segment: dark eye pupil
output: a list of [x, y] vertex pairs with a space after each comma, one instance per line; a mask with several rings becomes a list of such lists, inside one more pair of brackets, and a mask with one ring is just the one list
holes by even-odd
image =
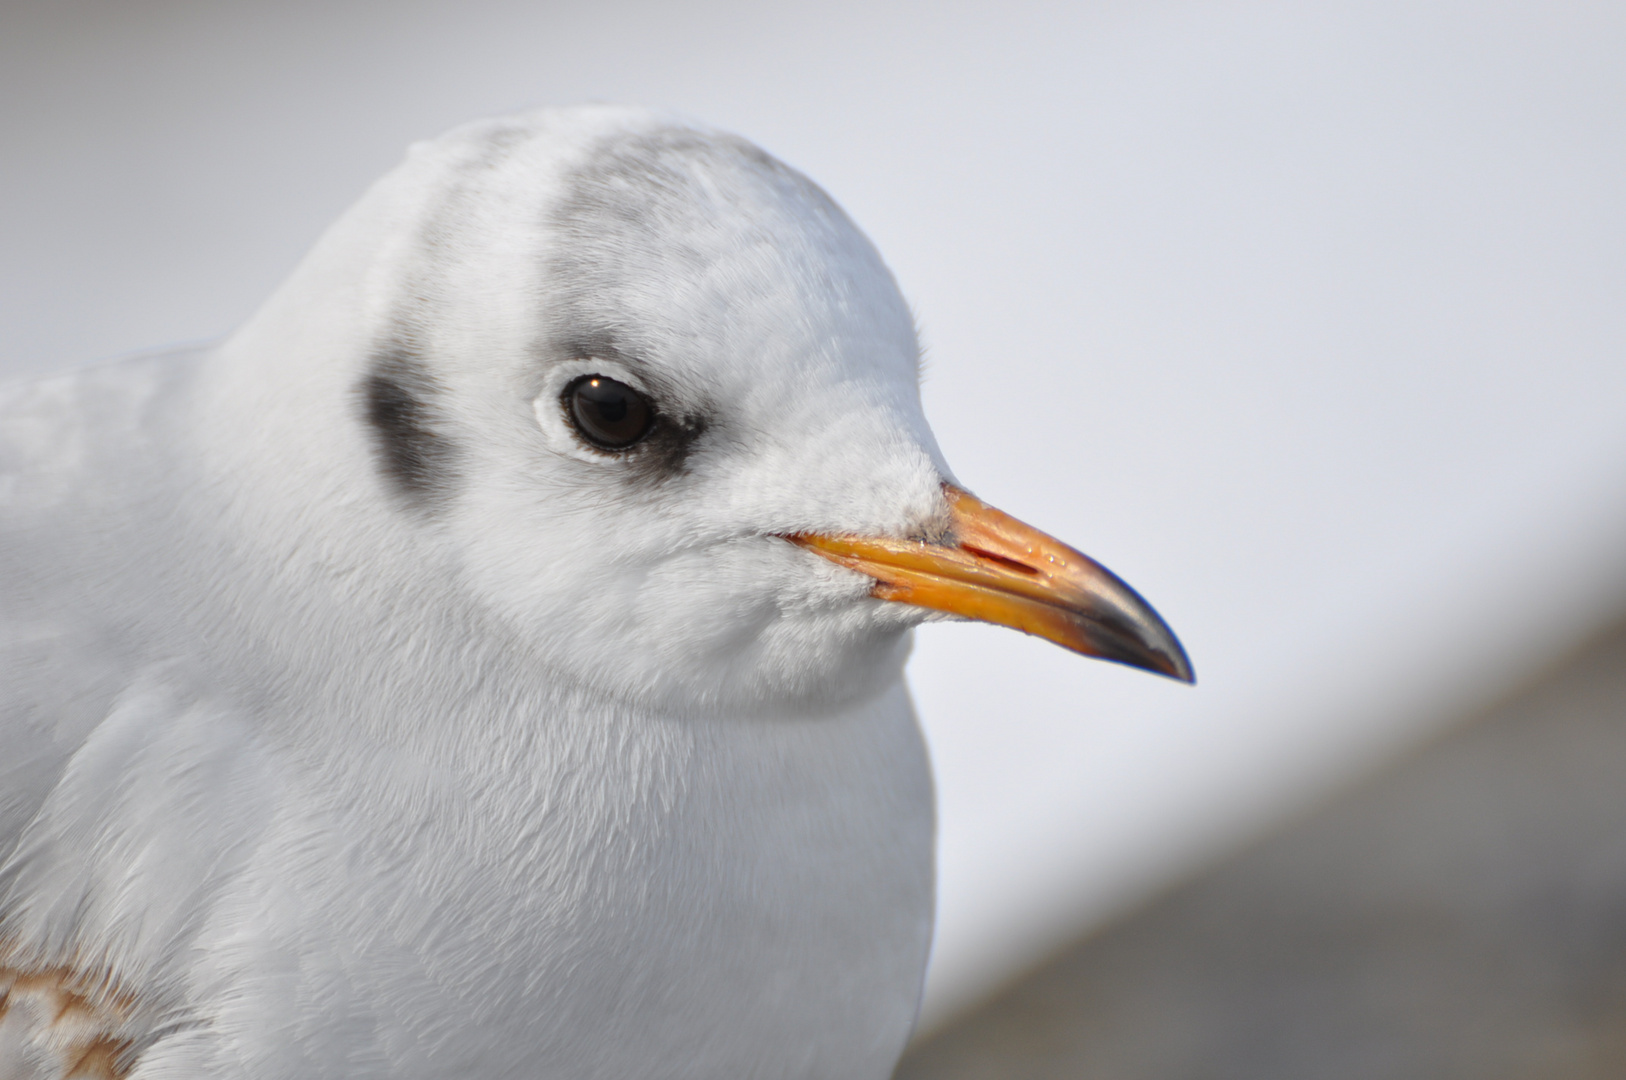
[[596, 445], [610, 449], [620, 449], [632, 445], [647, 433], [653, 417], [653, 411], [647, 399], [631, 387], [603, 376], [589, 375], [576, 380], [567, 387], [564, 397], [571, 418], [583, 436]]

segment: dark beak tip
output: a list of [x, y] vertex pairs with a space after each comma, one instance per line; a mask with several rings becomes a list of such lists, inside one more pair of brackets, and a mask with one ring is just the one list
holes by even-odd
[[1157, 649], [1153, 654], [1159, 662], [1156, 672], [1174, 680], [1189, 685], [1195, 685], [1196, 681], [1194, 669], [1183, 647], [1169, 630], [1166, 642], [1160, 643], [1163, 647]]
[[1171, 652], [1158, 651], [1123, 657], [1102, 657], [1106, 659], [1115, 659], [1120, 663], [1188, 685], [1194, 685], [1196, 681], [1195, 672], [1188, 658], [1176, 642], [1176, 648]]
[[1183, 646], [1167, 624], [1158, 619], [1158, 625], [1163, 632], [1151, 651], [1159, 662], [1159, 673], [1190, 686], [1196, 683], [1194, 668]]
[[1137, 615], [1141, 616], [1128, 625], [1120, 623], [1107, 633], [1097, 633], [1092, 644], [1096, 648], [1083, 650], [1085, 654], [1116, 662], [1189, 685], [1196, 683], [1194, 668], [1183, 646], [1170, 628], [1150, 607], [1139, 601]]

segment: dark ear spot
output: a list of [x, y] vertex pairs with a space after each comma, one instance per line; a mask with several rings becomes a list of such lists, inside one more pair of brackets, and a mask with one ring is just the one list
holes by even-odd
[[364, 419], [373, 431], [381, 473], [398, 494], [415, 507], [428, 510], [448, 496], [452, 488], [456, 449], [441, 428], [435, 402], [440, 387], [421, 361], [403, 345], [393, 344], [378, 351], [361, 386]]

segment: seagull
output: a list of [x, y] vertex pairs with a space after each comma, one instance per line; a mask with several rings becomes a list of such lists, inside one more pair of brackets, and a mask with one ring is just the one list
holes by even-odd
[[1079, 552], [980, 501], [955, 481], [922, 414], [913, 317], [874, 247], [820, 187], [744, 140], [653, 112], [594, 105], [480, 121], [418, 146], [342, 217], [255, 316], [218, 345], [135, 357], [0, 392], [0, 1078], [887, 1078], [915, 1021], [933, 924], [933, 797], [927, 757], [901, 674], [914, 625], [930, 619], [980, 619], [1183, 681], [1193, 674], [1175, 635], [1132, 589]]

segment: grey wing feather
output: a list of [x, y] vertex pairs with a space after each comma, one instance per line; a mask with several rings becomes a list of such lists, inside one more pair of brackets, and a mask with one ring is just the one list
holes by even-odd
[[132, 502], [151, 501], [139, 480], [152, 472], [139, 450], [152, 444], [150, 408], [184, 373], [186, 353], [162, 357], [143, 357], [55, 378], [0, 387], [0, 863], [11, 854], [22, 831], [62, 775], [68, 761], [128, 685], [139, 662], [118, 642], [117, 619], [107, 609], [110, 574], [118, 573], [117, 535], [127, 530]]

